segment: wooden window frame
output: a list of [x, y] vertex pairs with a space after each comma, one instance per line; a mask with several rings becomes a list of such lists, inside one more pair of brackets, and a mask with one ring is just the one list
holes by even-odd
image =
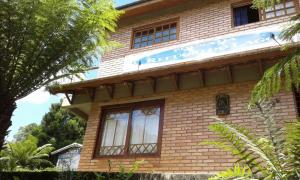
[[[136, 28], [132, 29], [130, 46], [131, 48], [132, 49], [138, 49], [147, 47], [152, 46], [159, 44], [175, 41], [179, 39], [179, 30], [180, 28], [179, 23], [180, 25], [179, 17], [174, 18], [163, 21], [158, 22], [151, 24], [150, 24]], [[170, 25], [174, 23], [176, 23], [176, 39], [171, 40], [163, 42], [155, 43], [155, 40], [156, 28], [161, 26], [162, 27], [166, 25]], [[153, 33], [152, 45], [148, 45], [143, 47], [135, 48], [134, 47], [134, 45], [135, 33], [140, 32], [147, 30], [149, 30], [152, 29], [154, 30]]]
[[232, 28], [236, 28], [251, 24], [257, 23], [261, 21], [262, 21], [262, 20], [261, 16], [262, 17], [260, 9], [258, 9], [259, 17], [259, 21], [257, 22], [250, 23], [238, 26], [235, 26], [234, 23], [235, 19], [234, 14], [234, 8], [242, 7], [243, 6], [250, 5], [254, 4], [252, 2], [252, 0], [244, 0], [242, 1], [241, 1], [231, 4], [231, 26]]
[[[279, 10], [275, 10], [275, 6], [273, 7], [274, 9], [272, 12], [274, 12], [275, 16], [270, 18], [266, 18], [266, 13], [265, 9], [261, 10], [262, 9], [259, 10], [260, 15], [260, 19], [263, 15], [263, 21], [269, 20], [271, 19], [278, 18], [286, 16], [289, 16], [297, 13], [297, 11], [298, 13], [300, 8], [299, 1], [300, 0], [291, 0], [294, 1], [295, 8], [295, 12], [290, 14], [287, 14], [286, 11], [287, 8], [286, 7], [283, 9], [285, 12], [285, 15], [278, 16], [277, 17], [275, 12]], [[262, 14], [261, 11], [263, 11], [264, 12], [262, 16]], [[282, 0], [285, 1], [287, 0]], [[278, 9], [281, 10], [282, 10], [282, 9]], [[284, 5], [285, 6], [285, 2]]]
[[296, 116], [298, 119], [300, 116], [300, 101], [298, 101], [300, 98], [300, 91], [299, 93], [295, 87], [292, 89], [292, 90], [295, 108]]
[[[164, 115], [164, 109], [165, 101], [164, 99], [160, 99], [158, 100], [145, 101], [139, 102], [131, 103], [115, 105], [105, 106], [101, 108], [101, 113], [99, 117], [100, 118], [100, 122], [97, 129], [97, 135], [96, 142], [94, 150], [94, 158], [122, 158], [149, 157], [160, 157], [162, 144], [163, 121]], [[130, 154], [129, 152], [129, 148], [131, 135], [132, 121], [132, 114], [133, 110], [138, 108], [149, 107], [153, 106], [158, 107], [160, 108], [159, 123], [158, 133], [157, 144], [157, 152], [155, 153], [150, 153]], [[125, 147], [124, 154], [116, 155], [100, 155], [100, 148], [102, 143], [102, 139], [104, 130], [105, 116], [108, 112], [114, 112], [121, 111], [123, 110], [127, 110], [130, 112], [128, 122], [127, 130], [126, 134]]]
[[[266, 19], [266, 15], [265, 10], [259, 9], [258, 8], [259, 17], [259, 21], [254, 23], [259, 23], [257, 22], [265, 21], [276, 18], [284, 17], [285, 16], [289, 16], [297, 13], [298, 11], [299, 13], [300, 7], [299, 0], [293, 0], [295, 4], [295, 12], [290, 14], [286, 14], [281, 16], [277, 16], [270, 18]], [[234, 26], [234, 16], [233, 9], [239, 7], [252, 4], [252, 0], [245, 0], [231, 4], [231, 24], [232, 28], [241, 27], [239, 26]], [[262, 11], [264, 11], [263, 15], [262, 12]], [[249, 23], [249, 24], [253, 24], [253, 23]], [[247, 25], [249, 25], [248, 24], [244, 24]]]

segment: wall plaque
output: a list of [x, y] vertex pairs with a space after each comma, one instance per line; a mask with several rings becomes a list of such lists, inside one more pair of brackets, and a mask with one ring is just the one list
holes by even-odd
[[225, 94], [220, 94], [216, 96], [216, 115], [226, 115], [230, 114], [230, 99], [229, 95]]

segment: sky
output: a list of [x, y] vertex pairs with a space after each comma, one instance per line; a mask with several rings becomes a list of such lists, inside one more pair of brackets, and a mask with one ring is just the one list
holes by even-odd
[[[35, 123], [39, 124], [41, 122], [43, 115], [50, 111], [49, 110], [49, 109], [52, 103], [59, 103], [61, 98], [64, 96], [60, 95], [50, 95], [49, 92], [48, 92], [43, 89], [39, 89], [22, 99], [17, 101], [17, 109], [14, 111], [12, 119], [12, 125], [9, 130], [10, 130], [10, 132], [7, 138], [7, 140], [11, 140], [13, 139], [13, 135], [17, 132], [20, 127], [28, 125], [28, 124]], [[116, 6], [120, 6], [126, 4], [136, 1], [137, 0], [115, 0], [115, 2]], [[86, 76], [88, 80], [89, 79], [94, 78], [97, 76], [97, 72], [95, 71]]]

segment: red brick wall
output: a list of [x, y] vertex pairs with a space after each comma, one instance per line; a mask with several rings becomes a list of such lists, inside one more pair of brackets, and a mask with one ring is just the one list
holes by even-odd
[[[231, 166], [234, 159], [229, 153], [221, 151], [210, 146], [202, 145], [198, 145], [201, 141], [214, 138], [214, 134], [208, 130], [208, 125], [214, 122], [208, 117], [215, 116], [215, 96], [220, 93], [226, 93], [230, 95], [231, 107], [231, 113], [225, 119], [226, 122], [239, 123], [260, 133], [264, 132], [264, 125], [262, 121], [254, 117], [252, 113], [247, 110], [247, 106], [250, 92], [255, 82], [246, 82], [248, 83], [233, 84], [211, 87], [157, 94], [150, 98], [165, 98], [165, 106], [164, 121], [162, 137], [162, 149], [160, 158], [122, 158], [111, 159], [113, 166], [113, 171], [117, 171], [119, 163], [129, 167], [134, 161], [144, 159], [146, 163], [138, 170], [142, 172], [209, 172], [215, 172]], [[94, 102], [88, 122], [81, 155], [79, 170], [84, 171], [108, 171], [108, 166], [107, 159], [93, 159], [92, 157], [97, 135], [97, 128], [100, 123], [99, 117], [101, 109], [101, 105]], [[292, 93], [282, 93], [278, 95], [280, 102], [275, 109], [277, 121], [296, 119], [296, 112]], [[112, 104], [124, 103], [128, 102], [128, 99], [120, 99], [111, 101]], [[130, 100], [144, 100], [142, 98], [130, 98]]]
[[[160, 48], [192, 41], [202, 39], [208, 38], [250, 29], [255, 29], [255, 28], [284, 22], [288, 20], [289, 16], [281, 17], [237, 27], [232, 27], [231, 3], [235, 3], [240, 1], [238, 0], [206, 0], [203, 4], [199, 4], [197, 8], [191, 9], [179, 13], [175, 13], [157, 16], [154, 16], [150, 19], [141, 20], [134, 24], [127, 26], [120, 27], [116, 33], [112, 35], [112, 40], [119, 42], [124, 46], [114, 50], [104, 55], [102, 59], [104, 61], [121, 58], [127, 55], [136, 53]], [[132, 29], [149, 24], [173, 18], [175, 17], [180, 17], [180, 27], [179, 40], [154, 45], [142, 48], [135, 49], [131, 49], [130, 45]]]

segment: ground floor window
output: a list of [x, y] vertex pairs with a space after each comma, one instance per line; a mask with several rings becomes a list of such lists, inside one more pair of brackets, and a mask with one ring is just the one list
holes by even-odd
[[158, 154], [160, 146], [163, 108], [164, 102], [163, 100], [154, 100], [156, 101], [151, 101], [135, 103], [130, 104], [106, 107], [102, 108], [102, 114], [98, 145], [96, 155], [101, 156], [109, 156], [132, 155], [143, 155], [150, 154], [148, 155]]

